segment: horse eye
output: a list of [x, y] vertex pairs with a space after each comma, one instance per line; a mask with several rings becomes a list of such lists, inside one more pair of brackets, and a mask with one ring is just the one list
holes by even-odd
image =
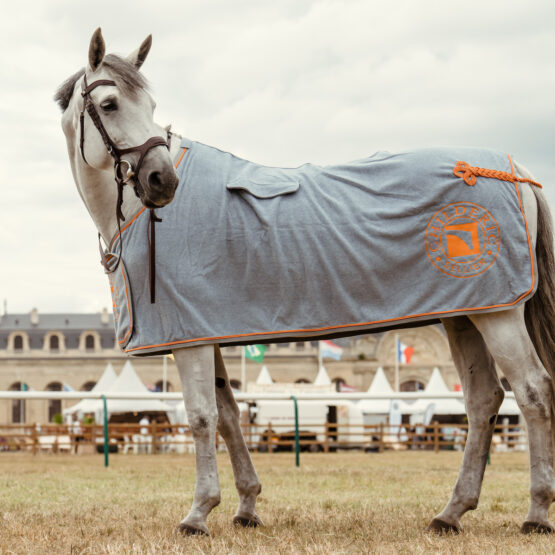
[[100, 104], [100, 108], [101, 107], [103, 111], [108, 112], [117, 110], [117, 105], [115, 101], [111, 99], [108, 99]]

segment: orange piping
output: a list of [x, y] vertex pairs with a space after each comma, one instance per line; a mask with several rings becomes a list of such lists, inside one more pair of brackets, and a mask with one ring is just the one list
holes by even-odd
[[446, 314], [451, 314], [463, 312], [469, 312], [514, 306], [522, 299], [528, 295], [533, 291], [535, 284], [535, 276], [533, 258], [533, 252], [531, 244], [527, 222], [522, 205], [520, 194], [518, 189], [517, 182], [528, 182], [537, 186], [542, 186], [530, 180], [516, 177], [512, 161], [509, 155], [508, 158], [511, 166], [512, 174], [505, 172], [501, 172], [510, 178], [503, 181], [509, 181], [514, 183], [521, 213], [523, 217], [529, 249], [531, 264], [532, 284], [529, 290], [521, 295], [513, 302], [482, 307], [464, 308], [445, 311], [439, 311], [412, 315], [368, 322], [353, 324], [346, 324], [316, 328], [263, 332], [253, 332], [245, 334], [237, 334], [222, 336], [189, 339], [159, 344], [137, 347], [123, 350], [128, 353], [148, 349], [160, 347], [169, 347], [173, 345], [178, 345], [195, 342], [269, 335], [281, 335], [291, 333], [297, 333], [314, 332], [330, 330], [335, 330], [387, 323], [430, 316], [438, 316]]
[[144, 346], [127, 349], [124, 352], [130, 352], [159, 347], [163, 347], [201, 341], [206, 341], [226, 339], [256, 336], [273, 335], [295, 333], [313, 332], [340, 329], [373, 325], [418, 318], [428, 316], [436, 316], [463, 312], [467, 312], [512, 306], [519, 302], [522, 298], [529, 294], [533, 288], [533, 285], [530, 290], [519, 297], [513, 302], [489, 306], [457, 309], [418, 314], [368, 322], [353, 324], [347, 324], [315, 328], [264, 332], [253, 332], [245, 334], [236, 334], [232, 335], [197, 338]]
[[126, 277], [124, 273], [121, 264], [120, 267], [125, 288], [126, 299], [130, 323], [128, 331], [122, 339], [117, 343], [121, 344], [124, 343], [132, 331], [134, 326], [133, 321], [133, 314], [131, 309], [130, 311], [130, 304], [128, 290]]
[[[534, 267], [533, 250], [530, 239], [528, 226], [526, 218], [522, 204], [521, 196], [516, 181], [514, 184], [519, 203], [520, 210], [524, 220], [525, 226], [529, 249], [531, 266], [532, 280], [532, 285], [530, 289], [525, 295], [529, 294], [533, 289], [535, 285], [535, 274]], [[514, 176], [516, 177], [514, 168], [512, 160], [510, 156], [511, 155], [507, 155], [511, 166], [511, 170]]]
[[185, 153], [187, 152], [188, 148], [184, 148], [183, 151], [180, 156], [176, 164], [175, 163], [174, 169], [177, 169]]
[[[110, 250], [114, 244], [116, 240], [120, 235], [124, 231], [145, 211], [145, 207], [141, 208], [129, 222], [116, 233], [110, 242], [109, 246]], [[176, 170], [188, 149], [184, 148], [178, 160], [174, 166]]]

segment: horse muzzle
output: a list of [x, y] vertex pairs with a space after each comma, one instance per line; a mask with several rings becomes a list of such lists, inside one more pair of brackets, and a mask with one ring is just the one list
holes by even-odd
[[149, 172], [144, 185], [141, 181], [136, 180], [134, 189], [136, 194], [146, 208], [159, 208], [167, 205], [173, 200], [179, 181], [178, 177], [174, 169], [172, 168], [165, 170], [153, 170]]

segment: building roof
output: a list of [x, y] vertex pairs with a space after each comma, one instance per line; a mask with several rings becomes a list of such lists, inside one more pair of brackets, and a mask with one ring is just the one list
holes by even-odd
[[58, 330], [58, 331], [79, 329], [84, 330], [101, 330], [108, 329], [113, 331], [113, 315], [109, 313], [36, 313], [36, 323], [32, 323], [32, 318], [33, 312], [28, 313], [12, 314], [3, 314], [0, 318], [0, 330], [5, 331]]

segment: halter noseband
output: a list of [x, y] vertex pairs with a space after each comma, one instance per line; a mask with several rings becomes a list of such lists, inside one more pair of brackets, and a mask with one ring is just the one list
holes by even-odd
[[[84, 119], [86, 110], [95, 126], [99, 132], [108, 152], [114, 160], [115, 179], [118, 189], [118, 195], [116, 209], [116, 214], [120, 236], [120, 255], [115, 267], [110, 267], [109, 262], [101, 247], [101, 261], [106, 271], [111, 273], [116, 270], [122, 255], [122, 242], [120, 224], [125, 218], [122, 212], [123, 196], [123, 187], [134, 177], [138, 178], [139, 172], [144, 159], [149, 150], [157, 146], [164, 146], [169, 149], [167, 140], [159, 136], [150, 137], [145, 143], [137, 146], [121, 149], [117, 147], [110, 137], [105, 128], [93, 102], [90, 97], [90, 93], [98, 86], [117, 86], [114, 80], [101, 79], [87, 85], [86, 72], [83, 76], [82, 88], [83, 106], [80, 115], [80, 148], [83, 160], [88, 165], [84, 152]], [[155, 303], [155, 223], [163, 221], [155, 215], [154, 209], [150, 209], [149, 228], [149, 266], [151, 303]], [[139, 159], [135, 169], [129, 161], [121, 156], [132, 152], [140, 152]], [[124, 176], [122, 170], [124, 163], [127, 167]], [[139, 196], [136, 187], [135, 194]]]

